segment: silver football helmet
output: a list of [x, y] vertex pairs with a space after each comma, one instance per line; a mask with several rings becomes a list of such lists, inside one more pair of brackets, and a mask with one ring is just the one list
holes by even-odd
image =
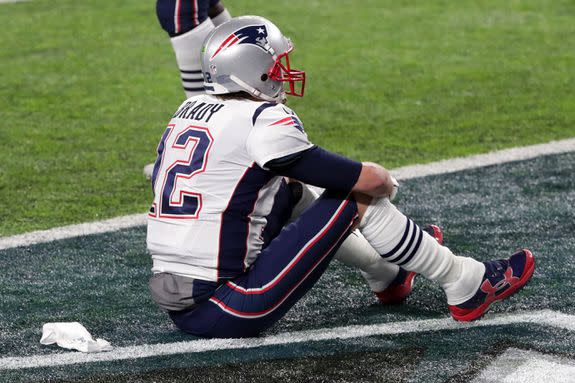
[[201, 60], [205, 89], [208, 94], [224, 94], [245, 91], [257, 98], [269, 101], [282, 102], [286, 94], [298, 96], [303, 96], [305, 81], [305, 72], [291, 69], [288, 55], [293, 49], [293, 45], [272, 22], [262, 17], [256, 16], [240, 16], [232, 19], [218, 26], [205, 38], [201, 53]]

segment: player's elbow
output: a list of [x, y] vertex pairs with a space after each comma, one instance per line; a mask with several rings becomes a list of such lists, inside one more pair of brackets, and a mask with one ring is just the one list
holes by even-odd
[[358, 180], [351, 191], [363, 193], [373, 197], [380, 197], [389, 196], [393, 190], [393, 183], [391, 175], [387, 170], [378, 164], [367, 162], [362, 162], [362, 169]]

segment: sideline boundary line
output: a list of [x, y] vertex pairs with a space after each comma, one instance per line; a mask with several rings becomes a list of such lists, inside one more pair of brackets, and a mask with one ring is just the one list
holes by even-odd
[[482, 154], [443, 160], [427, 164], [407, 166], [391, 170], [391, 172], [398, 180], [403, 179], [403, 180], [441, 174], [451, 173], [459, 171], [466, 170], [511, 162], [533, 159], [541, 156], [571, 152], [575, 151], [575, 138], [558, 141], [552, 141], [547, 143], [507, 149]]
[[230, 339], [203, 339], [171, 343], [149, 344], [134, 346], [120, 347], [108, 352], [87, 354], [78, 352], [69, 352], [45, 355], [0, 358], [0, 370], [16, 370], [28, 368], [35, 368], [146, 358], [151, 357], [225, 350], [246, 349], [279, 345], [340, 339], [341, 340], [374, 336], [447, 330], [460, 330], [472, 328], [518, 324], [531, 324], [551, 326], [575, 332], [575, 316], [550, 310], [542, 310], [531, 312], [518, 312], [507, 314], [486, 316], [482, 320], [469, 323], [457, 322], [450, 318], [433, 319], [386, 323], [371, 325], [357, 325], [284, 333], [258, 338]]
[[51, 229], [31, 232], [9, 237], [0, 237], [0, 250], [23, 246], [45, 243], [68, 238], [117, 231], [125, 228], [129, 228], [146, 225], [146, 220], [147, 214], [136, 214], [126, 216], [118, 217], [106, 220], [58, 227]]
[[[541, 156], [575, 151], [575, 138], [558, 141], [552, 141], [547, 143], [508, 149], [465, 157], [461, 157], [420, 165], [407, 166], [391, 170], [392, 174], [399, 180], [403, 180], [441, 174], [451, 173], [459, 171], [511, 162], [531, 159]], [[91, 222], [54, 228], [46, 230], [36, 231], [8, 237], [0, 237], [0, 250], [43, 243], [80, 236], [105, 233], [133, 227], [146, 225], [146, 213], [114, 218], [102, 221]]]

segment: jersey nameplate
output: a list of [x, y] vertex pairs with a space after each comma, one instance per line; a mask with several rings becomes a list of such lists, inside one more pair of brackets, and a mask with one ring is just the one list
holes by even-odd
[[203, 120], [208, 123], [213, 115], [224, 107], [224, 104], [218, 103], [204, 103], [206, 102], [197, 103], [197, 101], [187, 101], [173, 116], [173, 118], [180, 118], [194, 120]]

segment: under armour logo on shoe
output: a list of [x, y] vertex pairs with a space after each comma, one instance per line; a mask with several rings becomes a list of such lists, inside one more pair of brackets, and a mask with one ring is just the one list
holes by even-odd
[[488, 295], [488, 297], [494, 297], [498, 292], [511, 286], [519, 282], [519, 277], [513, 277], [513, 269], [510, 267], [508, 267], [504, 274], [504, 279], [501, 280], [494, 285], [492, 285], [490, 280], [486, 279], [481, 286], [480, 289]]

